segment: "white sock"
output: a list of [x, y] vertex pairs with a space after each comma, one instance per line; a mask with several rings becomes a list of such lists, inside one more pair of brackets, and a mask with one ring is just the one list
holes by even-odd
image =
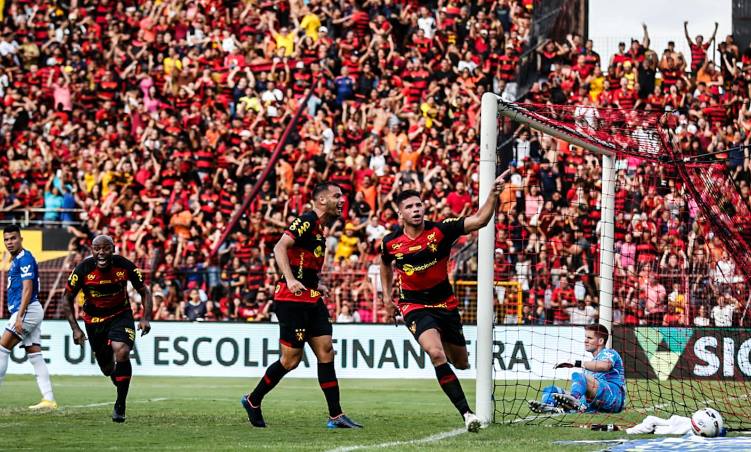
[[0, 385], [3, 381], [7, 370], [9, 360], [10, 352], [6, 347], [0, 346]]
[[40, 351], [37, 353], [28, 354], [28, 358], [31, 364], [33, 365], [36, 378], [39, 389], [44, 399], [54, 401], [54, 397], [49, 372], [45, 362]]

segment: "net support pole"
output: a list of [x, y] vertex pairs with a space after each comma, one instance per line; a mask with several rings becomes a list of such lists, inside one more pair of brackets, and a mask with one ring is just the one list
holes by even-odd
[[614, 205], [615, 183], [615, 176], [614, 155], [602, 155], [601, 193], [601, 215], [600, 260], [599, 323], [608, 328], [611, 333], [609, 337], [607, 346], [610, 347], [612, 342], [613, 296], [614, 245], [614, 226], [615, 210]]
[[[495, 216], [494, 214], [488, 224], [479, 231], [477, 261], [478, 266], [477, 287], [478, 292], [477, 307], [477, 334], [475, 360], [476, 372], [476, 414], [484, 425], [493, 421], [494, 407], [492, 398], [493, 382], [493, 346], [494, 302], [493, 295], [495, 232]], [[485, 93], [482, 98], [481, 109], [479, 184], [479, 199], [480, 205], [489, 196], [496, 174], [497, 157], [496, 152], [498, 129], [497, 115], [498, 111], [498, 97], [492, 93]]]

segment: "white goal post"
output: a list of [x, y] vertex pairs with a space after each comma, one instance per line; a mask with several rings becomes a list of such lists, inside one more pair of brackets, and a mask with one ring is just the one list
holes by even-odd
[[[602, 187], [599, 291], [600, 311], [599, 315], [600, 323], [611, 330], [612, 322], [613, 271], [614, 259], [614, 204], [615, 182], [614, 152], [610, 149], [594, 145], [525, 113], [523, 107], [508, 103], [493, 93], [485, 93], [482, 98], [481, 112], [479, 184], [479, 203], [483, 202], [490, 193], [496, 175], [497, 163], [498, 114], [557, 138], [588, 150], [602, 157]], [[476, 373], [476, 414], [485, 425], [494, 421], [493, 383], [493, 334], [495, 319], [493, 288], [495, 250], [495, 215], [487, 225], [479, 231], [478, 247], [477, 304], [477, 335], [475, 359]]]

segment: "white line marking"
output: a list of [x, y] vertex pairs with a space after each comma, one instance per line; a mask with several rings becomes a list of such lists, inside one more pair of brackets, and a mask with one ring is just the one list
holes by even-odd
[[396, 441], [371, 445], [363, 445], [349, 446], [333, 449], [327, 452], [348, 452], [363, 449], [370, 449], [385, 448], [406, 445], [424, 444], [438, 441], [458, 435], [466, 432], [466, 428], [460, 428], [455, 430], [438, 433], [421, 439], [404, 441]]
[[[104, 406], [112, 405], [113, 404], [112, 400], [107, 402], [96, 403], [81, 405], [64, 405], [59, 408], [65, 409], [68, 408], [88, 408]], [[169, 400], [168, 398], [153, 398], [155, 399], [142, 400], [128, 401], [128, 403], [142, 403], [159, 402]]]

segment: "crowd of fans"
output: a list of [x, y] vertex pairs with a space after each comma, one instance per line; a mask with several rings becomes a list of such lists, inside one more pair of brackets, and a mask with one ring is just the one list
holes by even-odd
[[[400, 190], [414, 188], [424, 193], [430, 218], [465, 215], [477, 204], [480, 95], [486, 90], [512, 96], [520, 54], [538, 52], [540, 79], [526, 96], [530, 101], [664, 110], [674, 113], [681, 142], [712, 152], [748, 143], [751, 113], [748, 105], [751, 55], [740, 52], [730, 36], [720, 44], [717, 65], [709, 58], [705, 41], [692, 37], [691, 63], [671, 46], [659, 54], [649, 48], [648, 33], [605, 61], [577, 34], [530, 49], [528, 43], [534, 4], [531, 0], [342, 1], [98, 0], [43, 1], [7, 0], [0, 19], [0, 191], [0, 220], [22, 219], [33, 208], [45, 209], [30, 216], [50, 227], [65, 227], [74, 234], [74, 265], [95, 232], [114, 236], [120, 252], [148, 270], [155, 298], [154, 319], [265, 321], [274, 318], [272, 292], [278, 273], [271, 250], [292, 216], [308, 208], [310, 188], [322, 179], [340, 183], [348, 199], [343, 219], [331, 227], [325, 273], [331, 318], [341, 322], [387, 321], [389, 314], [380, 301], [377, 262], [379, 240], [398, 223], [393, 198]], [[515, 172], [498, 217], [497, 278], [520, 281], [525, 323], [590, 323], [597, 319], [597, 223], [599, 212], [599, 163], [594, 157], [531, 130], [511, 126]], [[653, 166], [627, 162], [618, 170], [615, 321], [630, 324], [708, 323], [718, 325], [740, 321], [745, 304], [731, 261], [676, 185]], [[311, 89], [303, 113], [260, 192], [221, 244], [220, 236], [270, 160], [284, 129]], [[748, 191], [750, 161], [747, 152], [731, 151], [727, 157], [734, 179]], [[499, 290], [499, 314], [515, 322], [511, 292]], [[472, 271], [472, 258], [460, 262], [457, 272]], [[133, 295], [134, 312], [143, 312], [137, 294]]]

